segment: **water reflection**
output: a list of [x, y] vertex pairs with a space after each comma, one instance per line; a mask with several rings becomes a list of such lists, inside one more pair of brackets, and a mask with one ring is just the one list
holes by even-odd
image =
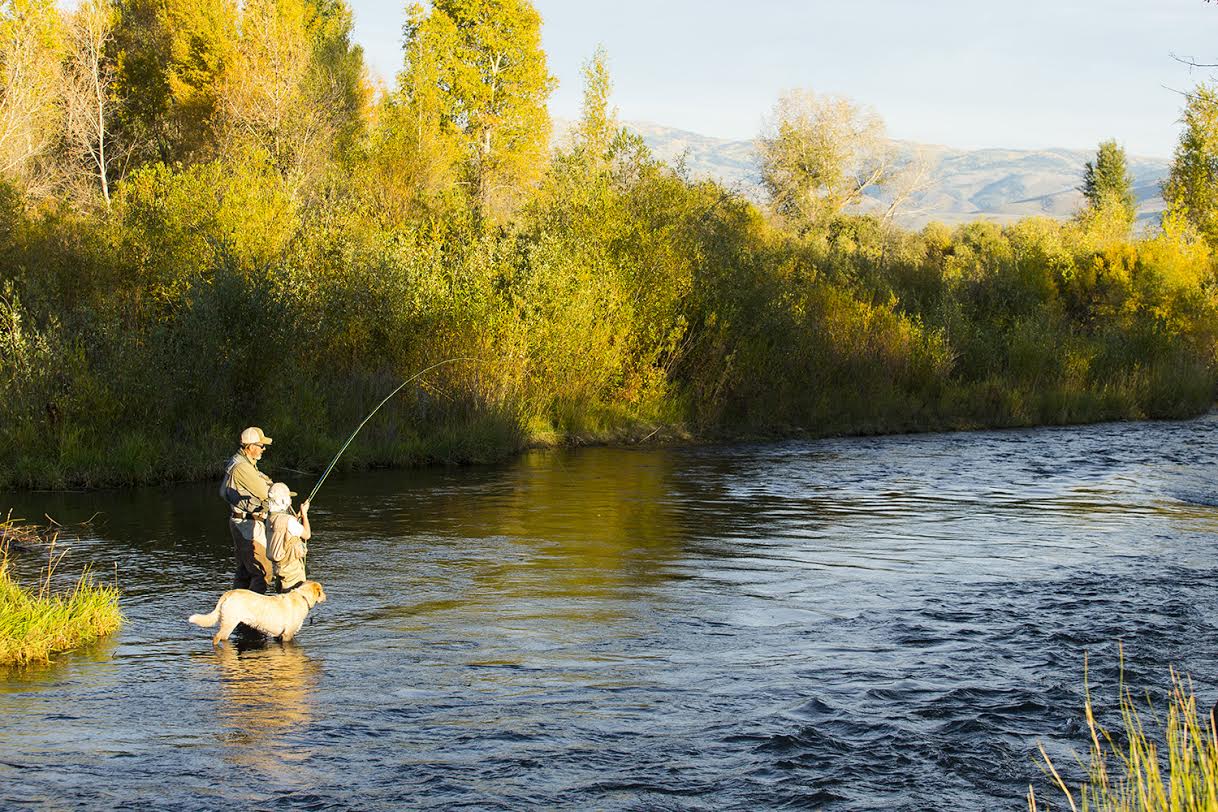
[[506, 537], [523, 547], [521, 556], [505, 558], [504, 566], [481, 574], [482, 586], [498, 591], [514, 587], [521, 597], [587, 595], [606, 590], [644, 587], [662, 582], [668, 575], [667, 564], [682, 554], [683, 537], [677, 511], [668, 498], [671, 492], [671, 457], [617, 450], [608, 461], [597, 462], [586, 456], [572, 456], [555, 463], [542, 454], [528, 455], [514, 471], [510, 487], [475, 505], [469, 520], [486, 535]]
[[[311, 567], [341, 572], [363, 569], [391, 582], [403, 571], [412, 578], [406, 596], [426, 592], [429, 573], [445, 584], [455, 575], [469, 579], [469, 590], [458, 600], [449, 595], [434, 596], [440, 609], [487, 594], [509, 604], [539, 598], [574, 598], [634, 591], [661, 583], [671, 575], [668, 565], [683, 554], [686, 536], [680, 518], [680, 506], [672, 500], [672, 460], [666, 453], [602, 450], [598, 456], [530, 453], [506, 470], [451, 472], [429, 481], [425, 472], [418, 487], [402, 488], [402, 479], [355, 477], [338, 484], [326, 498], [329, 505], [376, 504], [374, 512], [336, 521], [327, 515], [313, 522], [317, 541], [311, 544]], [[419, 549], [420, 539], [427, 539], [427, 548]]]
[[281, 742], [282, 734], [306, 728], [314, 717], [315, 695], [321, 671], [320, 667], [295, 641], [284, 643], [247, 639], [235, 635], [229, 645], [215, 651], [213, 655], [219, 669], [218, 720], [223, 731], [222, 739], [229, 749], [226, 759], [235, 764], [272, 772], [305, 756], [297, 749]]
[[5, 694], [25, 695], [30, 692], [53, 691], [65, 684], [87, 679], [91, 690], [105, 690], [113, 687], [118, 678], [109, 667], [112, 662], [119, 644], [119, 635], [111, 634], [69, 653], [53, 654], [49, 662], [37, 662], [19, 667], [0, 669], [0, 720], [6, 719], [11, 709], [6, 705]]

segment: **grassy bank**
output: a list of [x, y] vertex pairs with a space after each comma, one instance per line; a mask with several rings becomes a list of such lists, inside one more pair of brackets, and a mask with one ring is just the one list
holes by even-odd
[[[835, 437], [1027, 427], [1152, 419], [1183, 419], [1201, 415], [1211, 407], [1208, 381], [1202, 380], [1199, 395], [1170, 410], [1149, 410], [1136, 390], [1111, 388], [1101, 391], [1055, 388], [1046, 392], [1007, 391], [992, 383], [955, 386], [932, 402], [913, 402], [897, 393], [886, 402], [863, 403], [856, 393], [845, 393], [838, 404], [828, 404], [803, 421], [752, 422], [746, 426], [708, 426], [692, 430], [687, 423], [621, 418], [560, 426], [546, 420], [520, 421], [472, 417], [467, 422], [399, 434], [396, 426], [359, 438], [340, 459], [338, 471], [495, 463], [506, 461], [528, 449], [606, 445], [631, 446]], [[93, 437], [84, 446], [78, 437], [69, 450], [41, 444], [38, 450], [0, 462], [0, 488], [98, 488], [212, 480], [218, 478], [235, 447], [230, 426], [216, 426], [193, 439], [131, 434], [123, 438]], [[347, 438], [337, 432], [307, 435], [266, 422], [266, 432], [275, 431], [276, 442], [261, 467], [275, 478], [303, 484], [320, 473]]]
[[118, 629], [123, 621], [118, 605], [119, 592], [115, 587], [97, 584], [86, 569], [70, 591], [54, 592], [51, 582], [55, 566], [63, 559], [54, 553], [54, 535], [50, 540], [48, 564], [40, 582], [33, 587], [20, 585], [13, 575], [10, 557], [10, 544], [41, 542], [30, 529], [8, 522], [0, 523], [0, 666], [18, 666], [49, 661], [52, 654], [78, 648]]
[[1090, 741], [1086, 780], [1072, 790], [1042, 747], [1043, 768], [1063, 800], [1051, 803], [1037, 797], [1029, 786], [1028, 803], [1031, 812], [1068, 808], [1077, 812], [1162, 812], [1170, 809], [1185, 812], [1205, 812], [1218, 809], [1218, 734], [1207, 707], [1199, 708], [1190, 681], [1174, 673], [1165, 716], [1148, 703], [1141, 708], [1123, 683], [1120, 689], [1121, 730], [1108, 731], [1097, 720], [1088, 690], [1085, 709]]

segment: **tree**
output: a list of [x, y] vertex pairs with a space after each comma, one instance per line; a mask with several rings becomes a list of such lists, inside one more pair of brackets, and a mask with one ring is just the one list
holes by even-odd
[[263, 149], [283, 176], [298, 180], [320, 161], [332, 136], [321, 110], [305, 96], [305, 82], [311, 59], [311, 45], [309, 37], [310, 9], [305, 0], [251, 0], [244, 5], [240, 21], [240, 34], [234, 58], [225, 72], [220, 101], [229, 156], [243, 148]]
[[337, 135], [335, 151], [341, 154], [351, 147], [355, 139], [363, 135], [368, 121], [369, 105], [372, 91], [367, 75], [363, 55], [363, 49], [352, 41], [354, 23], [350, 6], [343, 0], [312, 0], [317, 12], [311, 32], [313, 47], [312, 63], [307, 82], [309, 95], [315, 99], [325, 100], [329, 107], [332, 125]]
[[837, 214], [847, 207], [859, 204], [868, 189], [881, 185], [890, 179], [894, 164], [893, 153], [885, 137], [884, 124], [877, 114], [842, 97], [819, 95], [803, 89], [782, 94], [757, 144], [761, 159], [762, 181], [777, 211], [792, 220], [809, 223]]
[[111, 166], [123, 156], [111, 139], [115, 104], [114, 83], [114, 69], [108, 53], [117, 16], [115, 8], [110, 0], [84, 0], [72, 15], [68, 27], [69, 48], [66, 69], [66, 102], [69, 163], [76, 167], [98, 187], [107, 209], [111, 201], [110, 186]]
[[882, 212], [881, 218], [890, 228], [901, 214], [910, 214], [923, 210], [915, 203], [936, 185], [935, 171], [936, 165], [926, 149], [914, 146], [902, 159], [896, 160], [889, 158], [890, 163], [883, 184]]
[[342, 0], [247, 0], [242, 10], [237, 48], [222, 81], [219, 103], [227, 149], [232, 156], [246, 149], [264, 152], [292, 188], [299, 188], [316, 179], [351, 135], [358, 129], [367, 92], [363, 79], [362, 51], [350, 42], [351, 16]]
[[1126, 229], [1133, 224], [1136, 214], [1136, 202], [1132, 189], [1132, 179], [1128, 172], [1125, 152], [1115, 140], [1106, 140], [1099, 145], [1094, 163], [1086, 161], [1082, 185], [1078, 188], [1084, 195], [1087, 209], [1092, 213], [1110, 212], [1124, 221]]
[[217, 109], [221, 80], [234, 53], [237, 36], [237, 8], [234, 0], [118, 0], [119, 19], [114, 34], [116, 93], [125, 100], [115, 125], [122, 139], [133, 146], [139, 159], [189, 163], [212, 157], [216, 139]]
[[[423, 81], [435, 81], [444, 105], [442, 119], [457, 132], [462, 154], [464, 179], [481, 214], [495, 219], [510, 212], [525, 191], [541, 176], [548, 149], [551, 124], [545, 104], [555, 84], [547, 70], [545, 53], [540, 46], [540, 17], [528, 0], [434, 0], [430, 14], [424, 15], [415, 5], [405, 33], [407, 53], [426, 54], [426, 58], [409, 59], [401, 81], [412, 87]], [[434, 70], [432, 77], [415, 77], [414, 70]]]
[[577, 146], [594, 162], [604, 162], [618, 128], [617, 111], [609, 106], [612, 85], [608, 69], [608, 57], [604, 46], [598, 46], [589, 61], [584, 64], [582, 71], [584, 83], [582, 114], [575, 133]]
[[50, 183], [45, 158], [54, 141], [62, 131], [62, 108], [56, 103], [62, 79], [61, 65], [63, 32], [62, 20], [52, 0], [5, 0], [0, 6], [0, 174], [26, 189], [41, 190]]
[[1201, 83], [1188, 96], [1182, 119], [1184, 127], [1177, 145], [1169, 175], [1162, 189], [1169, 210], [1180, 216], [1206, 238], [1212, 246], [1218, 247], [1218, 88]]
[[395, 89], [383, 98], [376, 112], [367, 167], [373, 177], [365, 189], [373, 200], [375, 209], [390, 221], [399, 223], [432, 210], [440, 200], [456, 190], [460, 147], [458, 131], [448, 114], [440, 72], [437, 32], [425, 39], [419, 32], [427, 16], [420, 5], [408, 6], [404, 28], [405, 48], [403, 69], [399, 72]]

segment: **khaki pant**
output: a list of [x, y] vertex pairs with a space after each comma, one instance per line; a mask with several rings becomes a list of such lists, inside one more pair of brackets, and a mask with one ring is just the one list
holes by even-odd
[[256, 537], [265, 533], [256, 534], [254, 538], [247, 538], [246, 533], [252, 531], [255, 520], [238, 521], [230, 518], [228, 523], [233, 542], [237, 564], [233, 589], [248, 589], [261, 594], [266, 594], [273, 567], [266, 555], [265, 541]]

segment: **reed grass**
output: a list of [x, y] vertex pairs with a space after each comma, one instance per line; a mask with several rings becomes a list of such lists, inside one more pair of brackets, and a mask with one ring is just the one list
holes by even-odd
[[[1086, 693], [1085, 712], [1090, 738], [1087, 779], [1072, 792], [1041, 744], [1042, 766], [1073, 812], [1218, 812], [1218, 732], [1211, 712], [1199, 713], [1191, 679], [1172, 670], [1165, 722], [1156, 712], [1148, 698], [1142, 710], [1121, 678], [1119, 696], [1121, 731], [1111, 732], [1097, 722], [1089, 688]], [[1030, 785], [1027, 798], [1030, 812], [1048, 812], [1050, 805], [1039, 803]]]
[[[122, 624], [117, 587], [96, 583], [87, 566], [70, 590], [56, 591], [52, 585], [53, 576], [67, 551], [56, 551], [57, 532], [48, 536], [37, 530], [8, 519], [0, 523], [0, 666], [20, 666], [49, 661], [52, 654], [77, 648], [117, 630]], [[47, 564], [36, 584], [28, 587], [20, 584], [13, 573], [9, 550], [13, 544], [46, 544]]]

